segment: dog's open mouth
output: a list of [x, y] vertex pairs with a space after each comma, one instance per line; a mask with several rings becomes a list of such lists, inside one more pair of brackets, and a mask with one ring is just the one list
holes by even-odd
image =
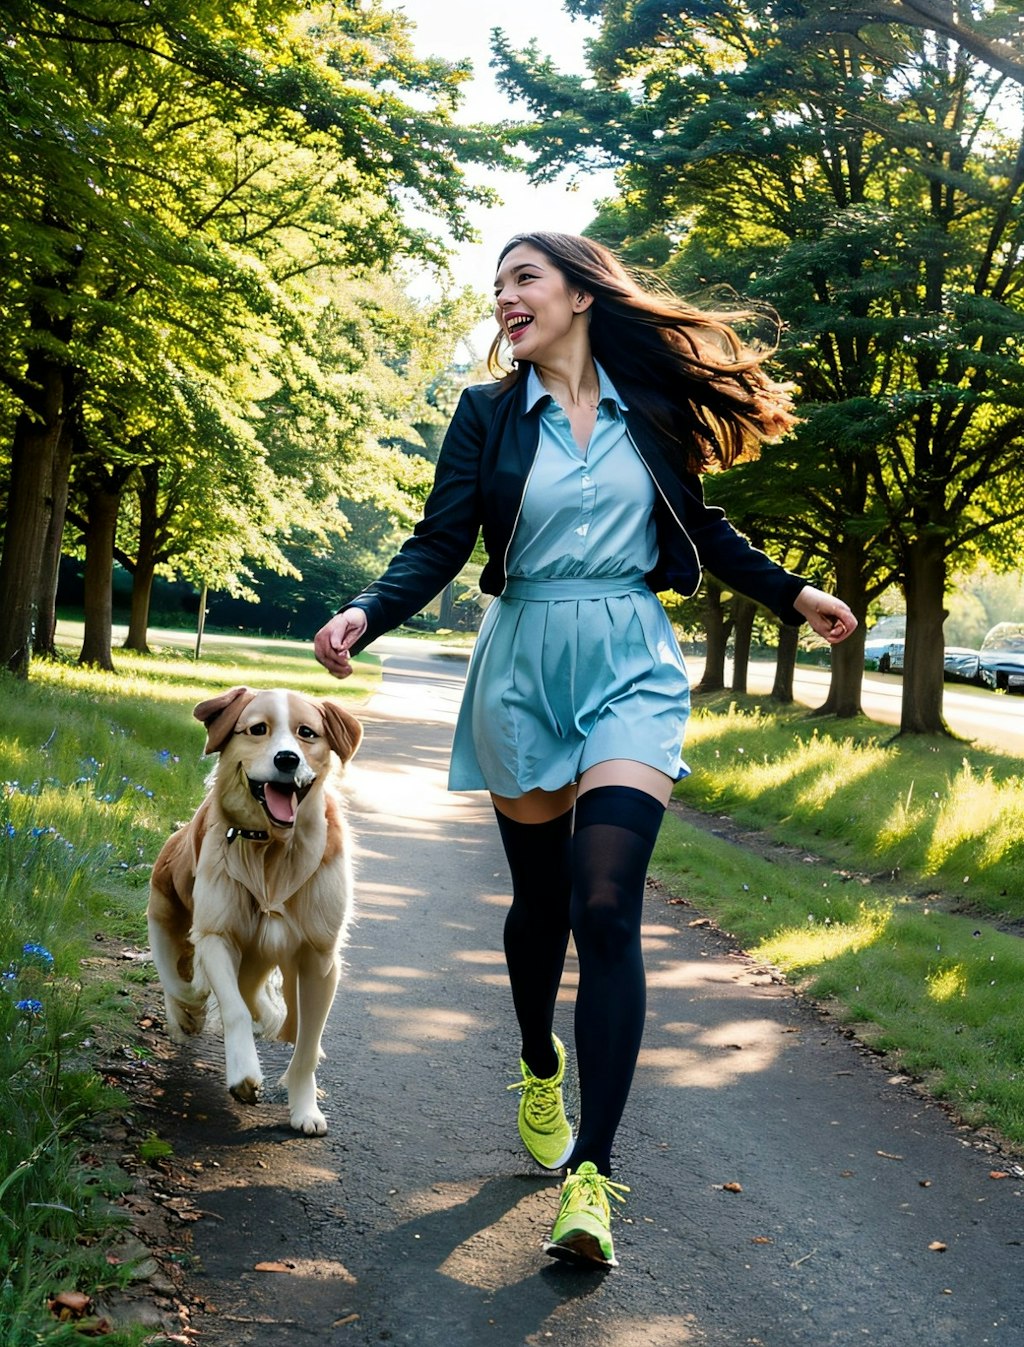
[[292, 783], [278, 783], [247, 778], [250, 792], [261, 805], [271, 822], [280, 827], [290, 827], [294, 825], [297, 809], [308, 792], [312, 783], [299, 787]]

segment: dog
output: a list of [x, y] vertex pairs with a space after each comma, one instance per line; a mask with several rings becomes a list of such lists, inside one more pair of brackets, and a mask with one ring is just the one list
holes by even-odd
[[363, 733], [359, 721], [334, 700], [310, 698], [282, 689], [260, 691], [238, 686], [195, 706], [193, 714], [208, 731], [204, 753], [219, 755], [205, 797], [192, 819], [166, 841], [153, 866], [147, 915], [151, 951], [164, 993], [168, 1033], [179, 1041], [202, 1030], [211, 991], [218, 1005], [223, 1032], [227, 1089], [239, 1102], [256, 1103], [264, 1084], [253, 1034], [293, 1043], [294, 1051], [280, 1084], [286, 1086], [291, 1127], [307, 1135], [322, 1135], [328, 1128], [319, 1104], [315, 1071], [322, 1057], [321, 1038], [340, 977], [340, 954], [353, 911], [351, 842], [340, 795], [330, 782], [335, 754], [344, 768], [358, 748]]

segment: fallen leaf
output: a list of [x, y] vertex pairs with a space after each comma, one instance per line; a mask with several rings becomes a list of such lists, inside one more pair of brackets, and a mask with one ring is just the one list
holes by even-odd
[[64, 1320], [81, 1317], [90, 1310], [92, 1303], [91, 1299], [87, 1294], [76, 1291], [63, 1291], [49, 1298], [48, 1304], [52, 1313]]
[[944, 1252], [947, 1250], [947, 1245], [941, 1241], [933, 1241], [928, 1245], [929, 1251]]
[[882, 1150], [877, 1150], [876, 1153], [880, 1157], [892, 1160], [902, 1161], [904, 1157], [902, 1155], [890, 1153]]
[[1009, 1172], [998, 1170], [992, 1170], [989, 1175], [990, 1179], [995, 1180], [1000, 1180], [1009, 1178], [1010, 1176]]
[[287, 1262], [266, 1261], [255, 1264], [254, 1270], [264, 1272], [289, 1273], [293, 1271], [295, 1267], [295, 1263]]
[[724, 1191], [736, 1193], [741, 1193], [743, 1190], [741, 1185], [737, 1182], [730, 1182], [722, 1185]]
[[696, 928], [709, 926], [711, 924], [709, 919], [705, 917], [701, 917], [693, 920], [688, 923], [689, 928]]
[[87, 1337], [99, 1337], [111, 1335], [114, 1330], [112, 1323], [105, 1317], [100, 1318], [93, 1318], [80, 1321], [76, 1326], [78, 1334]]
[[762, 1236], [752, 1237], [751, 1243], [765, 1245], [769, 1245], [774, 1243], [774, 1240], [770, 1237]]

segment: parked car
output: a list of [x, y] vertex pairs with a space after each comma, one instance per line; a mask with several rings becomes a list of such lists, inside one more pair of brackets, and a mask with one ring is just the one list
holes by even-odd
[[905, 642], [901, 639], [894, 639], [890, 636], [876, 637], [870, 636], [865, 640], [864, 653], [864, 666], [866, 670], [876, 670], [881, 672], [900, 671], [902, 667]]
[[864, 654], [864, 666], [866, 670], [884, 672], [901, 672], [903, 667], [903, 652], [906, 644], [903, 639], [882, 638], [869, 638], [865, 641]]
[[944, 647], [944, 678], [948, 681], [963, 682], [976, 685], [979, 681], [979, 670], [980, 660], [979, 651], [973, 649], [958, 647]]
[[[876, 643], [865, 642], [865, 667], [884, 673], [903, 673], [905, 661], [905, 640], [890, 640]], [[944, 680], [976, 684], [979, 680], [979, 651], [958, 647], [945, 647], [943, 659]]]
[[1024, 695], [1024, 622], [1002, 622], [990, 629], [982, 643], [979, 653], [979, 681], [985, 686], [993, 690], [1003, 690], [1009, 693]]

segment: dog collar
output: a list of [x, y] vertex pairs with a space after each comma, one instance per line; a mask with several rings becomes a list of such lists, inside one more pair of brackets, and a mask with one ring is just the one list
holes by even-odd
[[256, 830], [240, 828], [232, 826], [227, 829], [226, 836], [228, 844], [231, 844], [236, 838], [240, 837], [244, 840], [266, 841], [271, 839], [269, 833], [265, 830]]

